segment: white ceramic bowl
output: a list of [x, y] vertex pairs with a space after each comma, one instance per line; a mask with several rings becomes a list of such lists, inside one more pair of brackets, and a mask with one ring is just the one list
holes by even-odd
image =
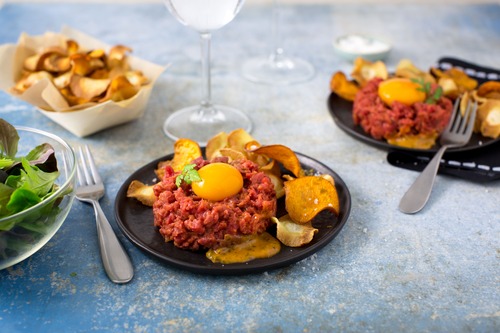
[[16, 127], [20, 138], [17, 156], [25, 156], [30, 150], [43, 143], [50, 143], [54, 149], [60, 175], [55, 182], [59, 187], [54, 193], [37, 204], [21, 212], [0, 219], [0, 269], [4, 269], [22, 261], [41, 249], [54, 235], [64, 222], [70, 210], [75, 197], [76, 161], [75, 155], [69, 144], [59, 137], [44, 131], [25, 127]]
[[368, 36], [355, 34], [342, 36], [336, 39], [333, 44], [336, 51], [340, 56], [346, 60], [351, 62], [358, 57], [361, 57], [367, 60], [371, 61], [384, 60], [388, 55], [392, 48], [388, 42]]

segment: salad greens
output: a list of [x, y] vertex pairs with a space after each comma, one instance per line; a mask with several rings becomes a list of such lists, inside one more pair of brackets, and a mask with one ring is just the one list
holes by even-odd
[[[35, 147], [25, 156], [17, 156], [18, 148], [19, 136], [16, 129], [6, 121], [0, 118], [0, 218], [2, 218], [18, 213], [31, 207], [42, 201], [58, 189], [55, 182], [59, 175], [53, 147], [49, 144], [45, 143]], [[12, 223], [4, 223], [0, 222], [0, 230], [9, 230], [13, 227]]]

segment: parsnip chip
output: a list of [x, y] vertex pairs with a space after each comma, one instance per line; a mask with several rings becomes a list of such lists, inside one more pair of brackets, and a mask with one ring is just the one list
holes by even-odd
[[174, 147], [174, 156], [172, 160], [172, 164], [171, 165], [175, 172], [181, 172], [184, 166], [190, 163], [195, 159], [203, 155], [198, 143], [192, 140], [183, 138], [176, 140]]
[[239, 129], [233, 130], [233, 131], [229, 133], [227, 139], [228, 143], [228, 147], [231, 148], [244, 152], [246, 143], [250, 142], [255, 140], [250, 134], [243, 129]]
[[348, 80], [345, 74], [341, 71], [337, 71], [332, 77], [330, 83], [330, 87], [331, 91], [338, 95], [340, 97], [346, 100], [350, 101], [354, 101], [356, 95], [360, 88], [355, 82]]
[[424, 82], [435, 83], [436, 81], [434, 77], [431, 74], [420, 69], [413, 64], [411, 60], [407, 59], [403, 59], [397, 64], [395, 72], [395, 76], [404, 78], [413, 79], [424, 80]]
[[93, 79], [78, 75], [72, 75], [70, 82], [70, 88], [73, 95], [81, 99], [86, 101], [90, 101], [94, 98], [99, 96], [105, 92], [110, 84], [110, 79]]
[[131, 84], [137, 87], [140, 87], [149, 83], [149, 79], [146, 77], [144, 75], [141, 71], [126, 71], [124, 75]]
[[113, 68], [118, 67], [128, 70], [128, 66], [126, 54], [132, 51], [132, 49], [126, 46], [122, 45], [114, 45], [110, 50], [107, 59], [107, 65], [109, 68]]
[[126, 77], [122, 75], [115, 77], [111, 80], [109, 85], [109, 89], [107, 89], [106, 94], [99, 102], [103, 102], [107, 100], [111, 100], [115, 102], [120, 102], [118, 101], [126, 100], [136, 95], [139, 90], [139, 88], [130, 83]]
[[335, 186], [330, 183], [327, 179], [317, 176], [305, 176], [284, 182], [285, 192], [285, 203], [286, 209], [291, 218], [298, 223], [305, 223], [310, 221], [321, 211], [328, 209], [338, 215], [340, 208], [338, 194]]
[[97, 58], [93, 58], [86, 54], [78, 53], [70, 56], [71, 64], [71, 71], [75, 74], [83, 76], [86, 76], [90, 74], [94, 71], [106, 67], [103, 61]]
[[45, 78], [50, 80], [54, 77], [48, 72], [44, 71], [39, 71], [37, 72], [31, 72], [25, 73], [21, 79], [17, 81], [16, 85], [13, 88], [14, 91], [18, 93], [22, 93], [23, 92], [36, 83]]
[[154, 171], [160, 182], [164, 177], [165, 171], [165, 166], [170, 165], [172, 165], [172, 160], [167, 160], [165, 161], [160, 161], [157, 166], [157, 167]]
[[133, 180], [130, 184], [127, 190], [127, 197], [134, 198], [140, 201], [144, 205], [152, 207], [156, 199], [153, 189], [153, 185], [147, 185], [137, 180]]
[[232, 148], [222, 148], [219, 150], [220, 156], [225, 156], [230, 158], [230, 160], [235, 160], [246, 159], [246, 155], [242, 152], [234, 149]]
[[359, 57], [354, 60], [354, 67], [351, 76], [362, 88], [368, 81], [376, 77], [384, 79], [384, 80], [388, 78], [388, 72], [386, 66], [383, 62], [379, 60], [375, 62], [369, 61]]
[[308, 222], [304, 224], [300, 224], [293, 221], [289, 215], [286, 215], [279, 218], [272, 217], [272, 221], [277, 224], [276, 236], [278, 240], [287, 246], [292, 247], [299, 247], [304, 245], [310, 243], [314, 236], [319, 230], [313, 227], [312, 226], [312, 222]]
[[299, 177], [303, 175], [303, 171], [299, 160], [294, 151], [286, 146], [277, 144], [273, 145], [267, 145], [259, 147], [248, 151], [256, 154], [260, 154], [264, 155], [281, 163], [285, 169], [289, 170], [293, 173], [295, 177]]
[[57, 54], [58, 53], [53, 53], [44, 59], [43, 65], [43, 69], [50, 72], [62, 73], [67, 71], [69, 70], [71, 66], [69, 57], [65, 55]]
[[470, 77], [463, 71], [455, 67], [453, 67], [445, 71], [444, 71], [434, 67], [430, 69], [431, 72], [438, 80], [442, 78], [449, 78], [453, 80], [457, 86], [460, 94], [466, 91], [470, 91], [476, 88], [478, 84], [477, 80]]
[[205, 151], [207, 159], [210, 160], [214, 158], [215, 157], [221, 156], [220, 153], [220, 149], [225, 148], [228, 146], [228, 137], [227, 133], [223, 132], [221, 132], [211, 138], [207, 141], [206, 149]]
[[477, 112], [476, 123], [482, 135], [486, 137], [497, 138], [500, 136], [500, 100], [492, 99], [488, 99], [478, 107]]
[[456, 99], [460, 94], [459, 88], [453, 79], [448, 77], [442, 77], [438, 79], [438, 84], [442, 89], [443, 95], [449, 97], [453, 99]]

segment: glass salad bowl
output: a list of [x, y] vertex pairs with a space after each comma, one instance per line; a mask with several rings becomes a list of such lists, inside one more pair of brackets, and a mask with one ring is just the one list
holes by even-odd
[[[4, 269], [22, 261], [41, 249], [55, 234], [64, 222], [71, 208], [75, 195], [75, 186], [76, 160], [74, 152], [67, 142], [55, 135], [40, 130], [24, 127], [13, 127], [0, 118], [0, 125], [2, 134], [0, 148], [0, 169], [0, 269]], [[11, 138], [16, 136], [11, 132], [9, 138], [3, 134], [13, 129], [17, 130], [17, 140]], [[17, 149], [13, 148], [16, 140], [18, 144]], [[17, 190], [24, 189], [13, 194], [13, 189]], [[47, 191], [39, 190], [44, 186]], [[11, 165], [6, 167], [10, 160]]]

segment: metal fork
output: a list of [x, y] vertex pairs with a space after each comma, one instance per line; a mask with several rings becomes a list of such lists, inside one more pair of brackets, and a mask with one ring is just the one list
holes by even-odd
[[411, 214], [418, 212], [424, 207], [430, 196], [435, 178], [443, 155], [446, 149], [452, 147], [459, 147], [465, 145], [470, 139], [473, 130], [475, 119], [477, 106], [476, 102], [472, 103], [468, 99], [466, 108], [462, 115], [460, 109], [461, 99], [457, 98], [455, 102], [453, 111], [447, 126], [440, 137], [440, 148], [433, 158], [404, 195], [399, 204], [399, 210], [404, 213]]
[[110, 280], [116, 283], [128, 283], [132, 278], [134, 273], [131, 261], [115, 234], [104, 213], [102, 210], [98, 200], [104, 195], [105, 190], [103, 182], [98, 172], [92, 155], [88, 146], [86, 144], [85, 151], [79, 146], [79, 156], [77, 166], [78, 185], [76, 191], [76, 197], [78, 200], [92, 204], [94, 208], [101, 256], [104, 268]]

